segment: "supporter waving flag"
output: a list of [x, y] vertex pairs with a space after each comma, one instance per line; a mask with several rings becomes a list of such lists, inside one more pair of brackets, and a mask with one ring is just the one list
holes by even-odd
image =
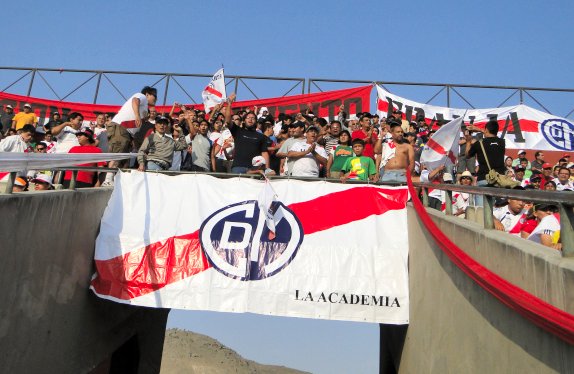
[[215, 73], [210, 82], [204, 89], [202, 92], [202, 96], [205, 109], [206, 112], [209, 113], [215, 105], [219, 104], [225, 101], [227, 97], [226, 96], [225, 84], [224, 73], [224, 68], [221, 68]]
[[463, 123], [463, 117], [460, 117], [440, 127], [437, 132], [433, 134], [425, 145], [421, 154], [420, 162], [425, 164], [430, 171], [441, 165], [449, 166], [455, 164], [459, 151], [459, 142], [461, 127]]

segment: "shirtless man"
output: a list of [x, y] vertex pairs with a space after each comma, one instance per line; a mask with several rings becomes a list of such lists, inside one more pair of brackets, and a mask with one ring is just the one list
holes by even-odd
[[400, 124], [392, 122], [390, 129], [391, 139], [384, 143], [379, 139], [375, 146], [375, 152], [378, 156], [376, 162], [377, 170], [379, 170], [381, 182], [406, 182], [406, 170], [414, 171], [414, 148], [403, 139], [403, 130]]

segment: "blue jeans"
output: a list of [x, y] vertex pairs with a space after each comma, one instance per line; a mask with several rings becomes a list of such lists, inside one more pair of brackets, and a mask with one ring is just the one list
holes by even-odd
[[398, 169], [400, 170], [385, 170], [381, 176], [380, 181], [383, 182], [399, 182], [406, 183], [406, 170], [402, 169]]
[[249, 169], [250, 168], [245, 167], [237, 166], [231, 168], [231, 173], [240, 174], [246, 174]]
[[146, 165], [146, 170], [160, 170], [158, 171], [165, 170], [162, 168], [157, 164], [151, 161], [148, 161]]
[[[481, 195], [475, 195], [474, 198], [475, 202], [475, 206], [483, 206], [483, 196]], [[477, 186], [479, 186], [484, 187], [488, 185], [487, 181], [485, 180], [479, 180], [481, 181], [477, 181]]]

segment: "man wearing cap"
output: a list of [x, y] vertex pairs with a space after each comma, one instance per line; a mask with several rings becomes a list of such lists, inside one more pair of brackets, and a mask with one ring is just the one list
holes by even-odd
[[52, 189], [52, 177], [46, 174], [37, 174], [36, 176], [31, 182], [35, 184], [34, 189], [36, 191], [48, 190]]
[[528, 240], [538, 243], [548, 247], [560, 250], [562, 245], [558, 243], [560, 235], [560, 223], [556, 214], [558, 210], [557, 207], [548, 203], [534, 204], [534, 214], [539, 223], [528, 237]]
[[0, 132], [2, 132], [2, 134], [10, 128], [11, 128], [12, 122], [14, 116], [13, 109], [12, 105], [6, 105], [3, 111], [0, 115]]
[[[85, 128], [75, 134], [79, 145], [71, 147], [67, 153], [102, 153], [100, 149], [94, 145], [95, 141], [93, 130], [89, 128]], [[77, 174], [75, 188], [87, 188], [96, 186], [99, 187], [100, 181], [96, 179], [96, 172], [89, 171], [78, 171]], [[64, 176], [63, 185], [66, 189], [69, 187], [72, 176], [72, 171], [66, 171]], [[103, 162], [81, 164], [76, 166], [87, 167], [102, 167], [106, 165], [106, 162], [102, 161]]]
[[[463, 192], [453, 192], [453, 198], [454, 202], [453, 207], [453, 215], [464, 218], [465, 213], [470, 203], [470, 194]], [[460, 185], [465, 186], [472, 186], [474, 179], [470, 171], [466, 170], [460, 174], [458, 181]]]
[[252, 168], [250, 168], [247, 172], [247, 174], [259, 174], [263, 176], [271, 176], [276, 174], [274, 170], [270, 169], [266, 169], [266, 163], [265, 165], [266, 160], [261, 156], [255, 156], [252, 161]]
[[304, 133], [305, 127], [304, 123], [300, 121], [296, 121], [290, 124], [290, 133], [292, 136], [283, 142], [280, 147], [275, 156], [280, 159], [280, 175], [291, 175], [291, 171], [293, 166], [294, 160], [288, 158], [288, 153], [293, 145], [294, 144], [300, 142], [305, 141]]
[[26, 179], [22, 177], [17, 177], [14, 182], [12, 190], [13, 193], [19, 192], [23, 192], [27, 191], [28, 185], [28, 183]]
[[[189, 147], [184, 136], [180, 136], [176, 141], [171, 137], [166, 134], [166, 131], [169, 121], [166, 117], [156, 117], [155, 132], [145, 138], [138, 152], [137, 160], [139, 164], [138, 171], [153, 170], [168, 170], [171, 166], [173, 159], [174, 151], [183, 151]], [[180, 130], [181, 128], [178, 124], [176, 129]]]
[[33, 125], [35, 128], [39, 120], [36, 116], [32, 111], [32, 106], [27, 103], [23, 105], [23, 110], [15, 115], [14, 116], [12, 122], [12, 128], [18, 130], [22, 129], [24, 125], [28, 124]]
[[51, 134], [56, 137], [57, 145], [56, 143], [55, 153], [67, 153], [73, 147], [79, 145], [78, 139], [76, 135], [81, 128], [84, 118], [82, 114], [78, 112], [71, 112], [68, 117], [68, 121], [62, 123], [56, 126], [51, 129]]
[[520, 159], [526, 158], [526, 152], [524, 149], [520, 149], [517, 154], [517, 157], [513, 160], [512, 167], [515, 167], [519, 165], [520, 163]]
[[319, 177], [320, 165], [326, 166], [328, 156], [323, 147], [322, 147], [316, 143], [319, 131], [316, 127], [310, 126], [305, 133], [305, 142], [301, 141], [293, 144], [290, 149], [287, 155], [290, 159], [294, 160], [291, 172], [291, 176], [300, 176]]
[[524, 187], [530, 183], [528, 178], [525, 178], [525, 169], [523, 166], [519, 165], [514, 168], [514, 180], [518, 182], [521, 187]]
[[[523, 200], [509, 198], [507, 205], [493, 210], [494, 224], [496, 230], [507, 232], [515, 236], [521, 236], [522, 228], [525, 225], [527, 217], [526, 213], [524, 210], [525, 204]], [[514, 189], [522, 189], [524, 188], [517, 187]]]
[[50, 120], [43, 126], [45, 132], [46, 131], [51, 131], [52, 128], [61, 124], [64, 122], [61, 118], [60, 113], [57, 111], [53, 111], [55, 112], [52, 112]]

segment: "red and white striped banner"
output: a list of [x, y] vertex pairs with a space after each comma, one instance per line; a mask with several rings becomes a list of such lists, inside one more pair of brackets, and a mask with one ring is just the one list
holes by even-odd
[[95, 253], [96, 273], [90, 287], [100, 297], [123, 303], [153, 307], [256, 313], [286, 316], [399, 324], [408, 323], [408, 245], [406, 203], [409, 196], [406, 188], [348, 185], [290, 180], [269, 182], [278, 196], [270, 207], [275, 225], [275, 235], [269, 235], [269, 228], [265, 223], [267, 214], [259, 209], [258, 199], [266, 183], [245, 178], [219, 179], [204, 175], [165, 176], [160, 174], [133, 172], [119, 174], [116, 178], [114, 192], [103, 216]]
[[574, 151], [574, 125], [570, 120], [539, 111], [526, 105], [519, 105], [499, 108], [477, 109], [459, 109], [429, 105], [410, 100], [390, 93], [377, 85], [377, 110], [381, 116], [388, 117], [395, 108], [403, 111], [403, 118], [409, 121], [413, 121], [423, 116], [429, 124], [439, 120], [450, 120], [464, 116], [464, 123], [482, 127], [491, 119], [498, 121], [500, 130], [498, 135], [506, 140], [506, 149], [526, 149], [556, 151]]
[[[277, 118], [279, 113], [292, 114], [300, 113], [310, 107], [315, 115], [325, 118], [333, 119], [337, 116], [340, 105], [344, 104], [348, 114], [354, 114], [370, 110], [370, 96], [372, 85], [315, 93], [234, 102], [232, 106], [235, 109], [241, 109], [259, 107], [267, 107], [270, 114]], [[41, 124], [47, 123], [51, 113], [57, 111], [64, 117], [71, 112], [80, 112], [84, 117], [84, 122], [94, 121], [99, 113], [107, 113], [113, 116], [119, 111], [121, 105], [108, 105], [68, 102], [30, 97], [0, 92], [0, 109], [7, 105], [12, 105], [16, 113], [20, 111], [24, 104], [30, 103], [34, 112], [38, 117]], [[158, 113], [169, 113], [172, 106], [155, 106]], [[202, 104], [186, 104], [186, 107], [197, 109], [204, 109]]]

